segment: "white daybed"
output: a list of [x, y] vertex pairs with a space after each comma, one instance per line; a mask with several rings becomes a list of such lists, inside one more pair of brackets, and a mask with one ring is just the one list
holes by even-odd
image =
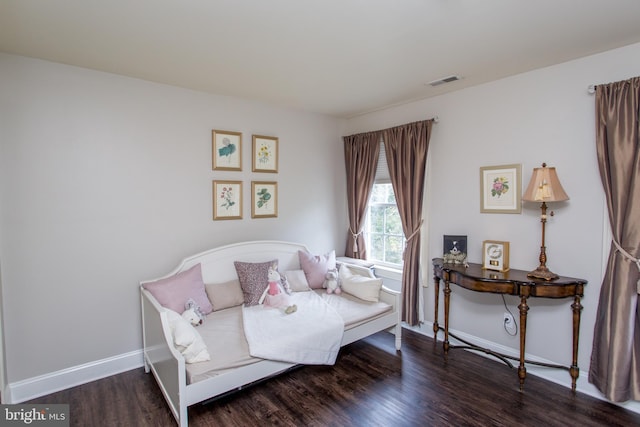
[[[211, 374], [194, 376], [187, 373], [187, 369], [200, 364], [187, 364], [182, 354], [174, 347], [166, 310], [144, 286], [168, 278], [200, 264], [203, 282], [208, 285], [227, 282], [237, 278], [234, 261], [257, 263], [277, 259], [280, 271], [300, 269], [298, 250], [309, 252], [303, 244], [274, 241], [255, 241], [229, 245], [209, 250], [184, 259], [177, 268], [162, 278], [141, 282], [140, 290], [141, 294], [145, 372], [153, 373], [171, 410], [180, 426], [188, 426], [188, 406], [204, 401], [233, 390], [238, 390], [252, 383], [292, 368], [296, 364], [264, 359], [254, 359], [237, 367], [219, 370]], [[400, 350], [401, 342], [400, 301], [399, 293], [382, 286], [379, 297], [380, 305], [388, 305], [386, 311], [374, 313], [372, 317], [350, 323], [345, 319], [345, 328], [341, 344], [343, 346], [383, 330], [394, 328], [396, 349]], [[368, 268], [350, 266], [358, 274], [374, 277]], [[234, 307], [211, 313], [218, 315], [235, 310], [241, 312], [241, 307]], [[343, 293], [340, 297], [330, 297], [334, 299], [350, 298], [352, 302], [359, 300]], [[204, 324], [217, 322], [208, 315]], [[343, 318], [349, 318], [342, 305], [343, 313], [337, 310]], [[211, 354], [212, 361], [217, 357], [214, 350]], [[360, 301], [362, 306], [366, 307], [366, 301]]]

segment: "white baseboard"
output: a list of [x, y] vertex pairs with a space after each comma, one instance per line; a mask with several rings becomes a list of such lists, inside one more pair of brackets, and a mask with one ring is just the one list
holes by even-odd
[[[2, 394], [2, 403], [13, 404], [20, 403], [59, 391], [141, 367], [143, 366], [143, 350], [136, 350], [128, 353], [62, 370], [21, 381], [10, 383]], [[527, 368], [527, 373], [569, 388], [570, 382], [567, 371], [530, 365]], [[498, 344], [455, 330], [450, 331], [468, 341], [473, 342], [480, 347], [484, 347], [517, 358], [519, 354], [515, 349]], [[588, 382], [588, 374], [581, 370], [576, 387], [577, 391], [602, 400], [609, 402], [595, 386]], [[403, 326], [408, 329], [433, 338], [432, 322], [426, 322], [420, 327]], [[627, 402], [610, 402], [633, 412], [640, 413], [640, 402], [634, 401]], [[530, 355], [529, 359], [539, 362], [550, 363], [554, 362]], [[495, 360], [495, 358], [480, 352], [476, 353]]]
[[[581, 369], [576, 385], [576, 391], [586, 394], [593, 397], [613, 404], [624, 408], [630, 411], [640, 414], [640, 402], [636, 401], [620, 402], [612, 402], [605, 398], [599, 390], [592, 384], [588, 382], [588, 373]], [[527, 373], [544, 379], [563, 386], [567, 388], [571, 387], [570, 375], [564, 370], [533, 365], [527, 365]], [[519, 350], [508, 347], [467, 334], [456, 330], [450, 329], [452, 333], [467, 341], [472, 342], [479, 347], [486, 348], [510, 356], [519, 358]], [[433, 322], [425, 322], [421, 327], [410, 327], [404, 324], [404, 327], [421, 334], [433, 338]], [[527, 359], [537, 362], [557, 364], [557, 362], [550, 361], [533, 355], [527, 354]], [[473, 351], [475, 353], [493, 360], [498, 361], [495, 357], [479, 351]]]
[[23, 380], [8, 384], [3, 396], [3, 403], [14, 404], [20, 403], [59, 391], [117, 374], [143, 366], [143, 350], [137, 350], [128, 353], [100, 360]]

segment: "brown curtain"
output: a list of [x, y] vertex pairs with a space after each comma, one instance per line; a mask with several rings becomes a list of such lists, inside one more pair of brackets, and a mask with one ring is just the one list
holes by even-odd
[[420, 251], [420, 231], [422, 223], [422, 212], [426, 162], [429, 142], [433, 120], [426, 120], [384, 130], [383, 135], [387, 162], [406, 241], [403, 266], [402, 283], [403, 308], [402, 319], [410, 325], [415, 325], [419, 323]]
[[370, 132], [343, 137], [347, 180], [347, 196], [349, 223], [349, 235], [346, 246], [345, 255], [349, 257], [360, 259], [366, 259], [366, 248], [364, 239], [362, 235], [362, 230], [367, 210], [367, 206], [374, 182], [380, 149], [381, 132]]
[[589, 380], [611, 401], [640, 400], [640, 315], [637, 302], [640, 289], [640, 186], [640, 159], [639, 124], [640, 76], [626, 81], [596, 86], [596, 144], [600, 173], [605, 192], [613, 238], [606, 270], [601, 289], [594, 334]]

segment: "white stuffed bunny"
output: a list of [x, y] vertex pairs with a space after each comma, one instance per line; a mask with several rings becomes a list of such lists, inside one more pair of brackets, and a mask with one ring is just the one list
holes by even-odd
[[338, 295], [342, 293], [339, 281], [339, 277], [337, 269], [331, 269], [326, 273], [325, 280], [323, 287], [327, 289], [327, 293], [330, 294], [334, 293]]
[[185, 305], [185, 310], [182, 314], [182, 317], [189, 322], [192, 326], [197, 326], [202, 324], [205, 318], [204, 314], [201, 312], [200, 307], [196, 304], [194, 300], [190, 298], [187, 301]]

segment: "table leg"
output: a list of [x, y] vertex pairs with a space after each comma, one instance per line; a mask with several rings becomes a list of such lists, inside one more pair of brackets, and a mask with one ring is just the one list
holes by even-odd
[[445, 280], [444, 294], [444, 340], [443, 345], [445, 356], [448, 352], [449, 348], [449, 336], [448, 332], [449, 322], [449, 315], [450, 295], [451, 291], [450, 286], [450, 282], [447, 280]]
[[520, 358], [518, 370], [518, 375], [520, 383], [520, 390], [523, 391], [526, 376], [525, 355], [526, 331], [527, 317], [527, 313], [529, 309], [527, 302], [528, 295], [521, 295], [521, 301], [518, 307], [520, 312]]
[[434, 285], [435, 301], [434, 299], [435, 307], [434, 319], [433, 323], [434, 341], [437, 341], [437, 337], [439, 330], [438, 318], [439, 312], [439, 292], [440, 278], [434, 275]]
[[573, 349], [572, 364], [570, 368], [570, 373], [572, 380], [572, 391], [576, 391], [576, 382], [579, 375], [578, 358], [578, 349], [579, 337], [580, 321], [582, 306], [580, 300], [581, 300], [579, 295], [576, 295], [574, 301], [571, 307], [573, 311]]

